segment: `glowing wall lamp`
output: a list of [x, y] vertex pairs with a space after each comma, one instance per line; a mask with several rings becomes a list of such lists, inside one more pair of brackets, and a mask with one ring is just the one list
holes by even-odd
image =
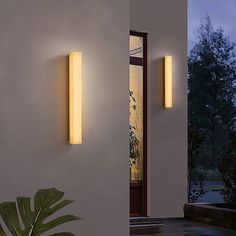
[[165, 108], [172, 108], [172, 56], [165, 56], [164, 62], [165, 66], [165, 79], [164, 83], [165, 91]]
[[81, 144], [82, 142], [82, 53], [80, 52], [71, 52], [69, 55], [69, 143], [72, 144]]

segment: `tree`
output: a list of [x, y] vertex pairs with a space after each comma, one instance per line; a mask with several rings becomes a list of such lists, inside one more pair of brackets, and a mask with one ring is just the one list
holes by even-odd
[[[217, 161], [222, 151], [227, 145], [229, 134], [235, 127], [235, 117], [236, 113], [235, 106], [236, 59], [234, 52], [235, 50], [235, 44], [230, 41], [229, 37], [226, 37], [222, 28], [220, 27], [216, 29], [212, 26], [210, 18], [206, 16], [204, 23], [200, 25], [197, 31], [197, 41], [190, 53], [188, 60], [188, 116], [189, 120], [188, 124], [189, 132], [189, 174], [194, 180], [194, 174], [200, 166], [205, 164], [199, 160], [207, 155], [210, 160], [210, 165], [212, 169], [217, 168]], [[195, 178], [198, 179], [198, 174], [195, 174]], [[202, 187], [199, 181], [199, 187]], [[199, 190], [199, 193], [203, 192]]]
[[190, 56], [188, 62], [188, 68], [189, 76], [188, 80], [189, 84], [189, 118], [194, 126], [202, 129], [206, 129], [209, 137], [210, 137], [210, 153], [212, 164], [215, 165], [216, 155], [216, 148], [217, 132], [224, 131], [228, 132], [228, 131], [233, 129], [235, 125], [235, 112], [234, 99], [236, 90], [234, 85], [236, 80], [236, 60], [234, 52], [235, 44], [230, 42], [229, 38], [224, 36], [224, 32], [222, 28], [214, 29], [212, 25], [209, 17], [206, 16], [205, 23], [200, 26], [198, 30], [198, 41], [190, 52]]
[[203, 171], [200, 172], [198, 168], [198, 161], [197, 163], [198, 156], [201, 151], [201, 149], [202, 143], [205, 137], [205, 131], [200, 129], [196, 129], [192, 126], [190, 122], [189, 121], [188, 128], [189, 128], [188, 133], [188, 155], [189, 159], [188, 164], [188, 201], [191, 202], [196, 202], [198, 198], [205, 194], [206, 190], [204, 184], [204, 175]]
[[236, 133], [235, 131], [231, 133], [229, 140], [228, 147], [225, 152], [225, 154], [219, 161], [218, 167], [220, 172], [222, 181], [224, 185], [224, 189], [220, 192], [223, 196], [225, 201], [231, 203], [232, 207], [236, 207]]

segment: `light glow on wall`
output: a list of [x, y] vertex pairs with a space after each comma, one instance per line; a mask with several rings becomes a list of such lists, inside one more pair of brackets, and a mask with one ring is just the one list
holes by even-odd
[[82, 144], [82, 53], [80, 52], [71, 52], [69, 55], [69, 143], [72, 144]]
[[164, 62], [165, 66], [165, 80], [164, 84], [165, 88], [165, 108], [172, 108], [172, 56], [165, 56]]

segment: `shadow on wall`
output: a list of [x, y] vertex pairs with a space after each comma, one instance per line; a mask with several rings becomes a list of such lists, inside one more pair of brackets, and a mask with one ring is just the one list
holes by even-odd
[[68, 55], [63, 55], [50, 59], [47, 64], [47, 73], [46, 77], [51, 79], [50, 80], [46, 89], [49, 90], [45, 93], [53, 95], [50, 98], [53, 105], [55, 106], [50, 108], [53, 110], [49, 113], [52, 115], [48, 118], [52, 121], [48, 122], [56, 127], [52, 128], [53, 133], [53, 137], [55, 140], [55, 145], [64, 145], [68, 143], [69, 132], [68, 125], [69, 111], [68, 100], [68, 87], [69, 65], [69, 59]]
[[149, 99], [152, 99], [151, 104], [150, 102], [151, 106], [150, 110], [157, 111], [157, 113], [163, 112], [164, 102], [164, 62], [163, 58], [159, 58], [150, 62], [150, 71], [154, 71], [153, 75], [150, 75], [149, 78], [148, 84], [150, 93], [148, 94], [156, 94], [154, 95], [156, 96], [151, 98], [149, 95]]

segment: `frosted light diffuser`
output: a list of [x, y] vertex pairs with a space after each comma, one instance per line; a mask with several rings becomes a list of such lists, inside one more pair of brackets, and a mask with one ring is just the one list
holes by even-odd
[[72, 144], [81, 144], [82, 142], [82, 53], [80, 52], [71, 52], [69, 55], [69, 143]]
[[164, 84], [165, 90], [165, 108], [172, 108], [172, 56], [165, 56], [164, 62], [165, 64], [165, 80]]

